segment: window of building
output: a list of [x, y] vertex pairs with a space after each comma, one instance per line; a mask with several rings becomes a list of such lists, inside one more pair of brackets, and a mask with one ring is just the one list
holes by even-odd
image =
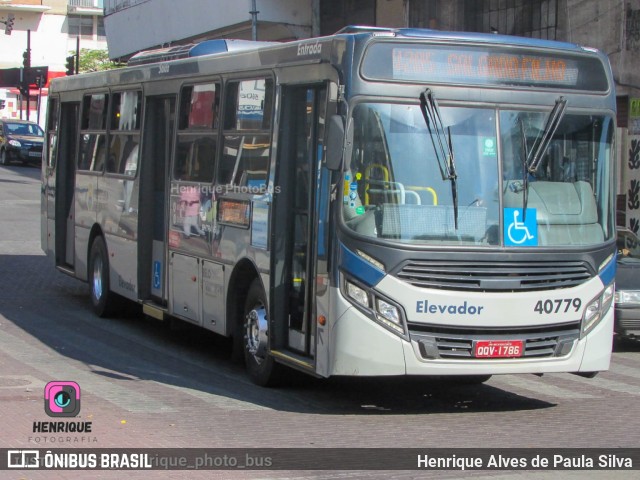
[[94, 20], [92, 16], [68, 15], [67, 19], [68, 23], [68, 32], [69, 36], [74, 37], [79, 37], [85, 39], [92, 39], [93, 37]]
[[376, 0], [325, 0], [320, 3], [320, 29], [321, 35], [330, 35], [349, 25], [366, 25], [371, 26], [376, 25]]
[[432, 0], [428, 1], [417, 1], [413, 0], [409, 2], [409, 27], [416, 28], [427, 28], [438, 29], [438, 3]]
[[104, 18], [102, 17], [97, 17], [97, 36], [101, 39], [106, 39], [106, 34], [104, 22]]
[[557, 40], [558, 16], [558, 0], [464, 0], [465, 18], [464, 30], [488, 33], [494, 31], [501, 34], [515, 35], [535, 38]]

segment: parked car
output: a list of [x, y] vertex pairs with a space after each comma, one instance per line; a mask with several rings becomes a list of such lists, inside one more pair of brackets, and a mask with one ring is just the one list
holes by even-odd
[[44, 132], [36, 123], [22, 120], [6, 119], [0, 119], [0, 165], [6, 165], [12, 161], [20, 161], [24, 164], [33, 163], [39, 164], [42, 159]]
[[618, 335], [629, 337], [640, 337], [640, 239], [630, 230], [619, 227], [617, 231], [617, 245], [618, 249], [615, 298], [615, 330]]

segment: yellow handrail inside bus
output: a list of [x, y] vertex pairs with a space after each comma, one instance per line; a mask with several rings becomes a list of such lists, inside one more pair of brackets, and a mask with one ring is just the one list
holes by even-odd
[[438, 200], [436, 191], [431, 187], [415, 186], [406, 186], [405, 188], [408, 190], [424, 191], [428, 191], [432, 196], [433, 201], [433, 205], [438, 205]]

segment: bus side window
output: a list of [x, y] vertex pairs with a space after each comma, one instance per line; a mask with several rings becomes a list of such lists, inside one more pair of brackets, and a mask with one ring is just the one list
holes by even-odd
[[135, 176], [137, 170], [140, 135], [141, 91], [127, 91], [125, 92], [117, 92], [112, 95], [112, 101], [110, 127], [110, 140], [109, 153], [106, 166], [106, 173], [123, 174], [131, 177]]
[[85, 95], [83, 102], [82, 124], [80, 154], [78, 161], [78, 169], [97, 172], [101, 172], [104, 168], [107, 154], [106, 149], [106, 137], [107, 115], [109, 95], [102, 93]]
[[218, 169], [217, 183], [223, 185], [236, 185], [250, 188], [253, 194], [253, 189], [260, 189], [265, 187], [267, 182], [270, 148], [270, 132], [272, 109], [273, 83], [272, 79], [256, 79], [230, 83], [227, 92], [223, 154]]
[[214, 168], [216, 159], [217, 142], [218, 108], [220, 101], [220, 85], [217, 81], [207, 83], [184, 86], [181, 91], [178, 131], [174, 169], [174, 179], [194, 182], [209, 183], [213, 181]]
[[83, 134], [81, 137], [80, 153], [78, 169], [82, 170], [98, 172], [103, 170], [106, 154], [106, 135], [102, 134]]

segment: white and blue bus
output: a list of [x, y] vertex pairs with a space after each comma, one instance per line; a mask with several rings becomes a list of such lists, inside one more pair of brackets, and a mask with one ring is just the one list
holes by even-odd
[[114, 311], [123, 298], [140, 303], [145, 314], [158, 319], [179, 319], [233, 339], [234, 349], [256, 384], [272, 385], [288, 366], [316, 376], [453, 376], [482, 382], [493, 374], [568, 372], [589, 376], [608, 368], [611, 354], [615, 263], [614, 181], [615, 93], [609, 62], [601, 52], [572, 44], [497, 35], [450, 33], [430, 30], [351, 28], [329, 37], [279, 44], [216, 40], [170, 52], [145, 52], [122, 69], [56, 79], [51, 82], [42, 177], [42, 247], [59, 270], [89, 283], [94, 312], [105, 317]]

